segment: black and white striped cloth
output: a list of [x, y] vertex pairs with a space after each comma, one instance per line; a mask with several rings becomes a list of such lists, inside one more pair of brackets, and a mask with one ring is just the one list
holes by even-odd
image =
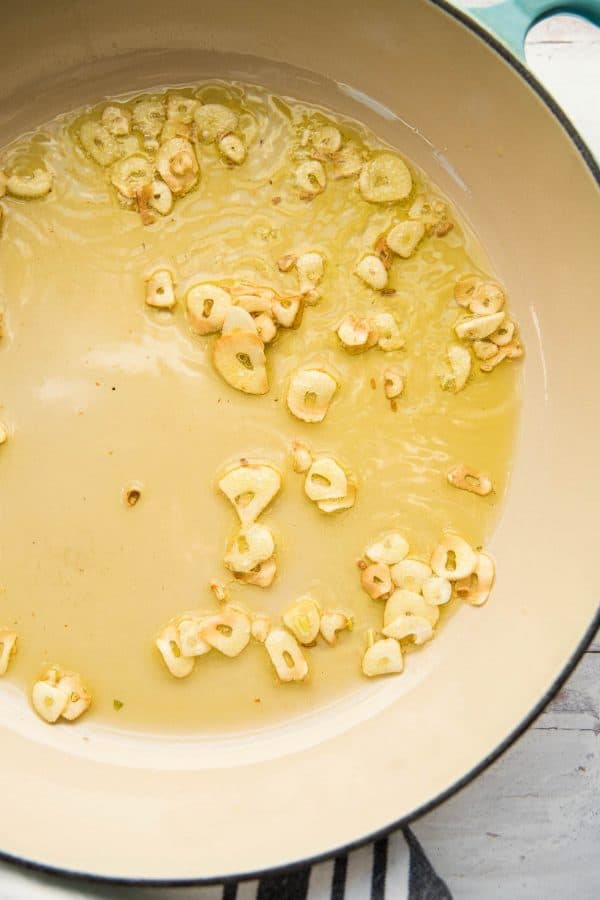
[[452, 900], [451, 895], [443, 881], [436, 874], [412, 832], [407, 829], [393, 833], [386, 838], [333, 859], [283, 875], [273, 874], [257, 880], [210, 887], [162, 888], [126, 887], [47, 875], [0, 861], [0, 900], [136, 900]]

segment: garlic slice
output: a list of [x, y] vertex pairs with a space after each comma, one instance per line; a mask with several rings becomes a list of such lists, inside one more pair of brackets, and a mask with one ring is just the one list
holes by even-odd
[[48, 723], [52, 724], [56, 723], [66, 709], [69, 702], [69, 696], [66, 690], [61, 689], [56, 685], [44, 680], [40, 680], [35, 683], [32, 690], [32, 704], [37, 714]]
[[429, 565], [417, 560], [405, 558], [391, 568], [391, 576], [395, 585], [399, 588], [419, 593], [425, 583], [432, 575], [432, 571]]
[[169, 671], [174, 677], [181, 678], [189, 676], [193, 670], [195, 665], [195, 659], [192, 657], [185, 657], [182, 652], [181, 639], [178, 628], [175, 623], [169, 623], [162, 631], [156, 639], [155, 643]]
[[403, 200], [412, 192], [412, 179], [409, 169], [400, 157], [391, 153], [384, 152], [374, 157], [363, 165], [359, 179], [359, 189], [364, 199], [370, 202], [379, 203], [388, 203]]
[[454, 329], [457, 336], [462, 340], [482, 340], [492, 334], [498, 329], [505, 318], [505, 312], [499, 312], [490, 315], [476, 316], [469, 318], [460, 320], [455, 324]]
[[133, 199], [147, 185], [151, 184], [153, 180], [153, 172], [151, 162], [144, 156], [137, 154], [117, 161], [112, 168], [110, 177], [113, 185], [123, 197]]
[[238, 116], [227, 107], [221, 104], [205, 104], [197, 107], [194, 113], [194, 117], [197, 128], [198, 139], [203, 143], [213, 143], [225, 135], [235, 131], [238, 123]]
[[374, 254], [369, 254], [362, 259], [356, 267], [355, 274], [368, 286], [375, 290], [381, 290], [386, 286], [388, 278], [387, 270], [380, 257]]
[[271, 629], [271, 618], [265, 614], [259, 613], [252, 616], [251, 629], [251, 636], [257, 641], [264, 644]]
[[369, 677], [374, 677], [384, 675], [401, 673], [403, 670], [403, 660], [400, 645], [398, 641], [392, 638], [384, 638], [376, 641], [367, 648], [362, 660], [362, 673]]
[[178, 634], [178, 642], [182, 656], [186, 658], [193, 658], [205, 655], [211, 650], [211, 645], [204, 640], [201, 634], [201, 630], [208, 614], [191, 612], [182, 614], [176, 621], [176, 626]]
[[160, 134], [164, 124], [166, 116], [164, 102], [162, 98], [152, 97], [144, 97], [136, 102], [133, 108], [132, 117], [134, 127], [138, 129], [145, 139], [146, 143], [149, 148], [154, 148], [156, 145], [156, 140]]
[[436, 575], [452, 581], [457, 581], [467, 577], [474, 571], [477, 564], [477, 555], [466, 541], [457, 535], [448, 533], [434, 551], [431, 558], [431, 567]]
[[315, 160], [308, 160], [301, 163], [297, 168], [295, 174], [296, 184], [300, 191], [300, 195], [302, 199], [311, 199], [324, 191], [327, 184], [327, 178], [325, 170], [322, 164]]
[[338, 128], [332, 125], [325, 125], [313, 130], [311, 137], [311, 143], [313, 148], [320, 154], [327, 156], [334, 156], [340, 148], [342, 141], [342, 137]]
[[281, 475], [274, 467], [260, 463], [249, 463], [245, 465], [237, 466], [229, 471], [218, 480], [218, 487], [232, 504], [238, 515], [242, 526], [252, 525], [281, 489]]
[[359, 317], [353, 314], [347, 314], [340, 323], [336, 332], [339, 339], [344, 348], [351, 351], [355, 351], [368, 349], [377, 343], [379, 336], [373, 324], [369, 319]]
[[307, 595], [298, 599], [283, 615], [283, 622], [301, 644], [308, 645], [315, 641], [319, 632], [321, 619], [321, 607], [311, 596]]
[[417, 592], [403, 589], [398, 589], [392, 593], [386, 604], [384, 612], [384, 631], [399, 619], [407, 617], [426, 620], [433, 628], [439, 619], [439, 611], [437, 606], [431, 605]]
[[224, 562], [227, 568], [236, 573], [249, 573], [257, 566], [272, 557], [275, 549], [275, 543], [273, 535], [269, 528], [258, 523], [254, 522], [241, 530], [232, 542], [224, 558]]
[[483, 281], [477, 284], [469, 301], [469, 307], [471, 312], [477, 316], [483, 316], [498, 313], [504, 304], [505, 300], [505, 296], [503, 290], [497, 283], [489, 281]]
[[277, 572], [277, 564], [274, 556], [270, 558], [254, 567], [250, 572], [244, 573], [235, 573], [236, 578], [243, 583], [265, 588], [270, 587], [274, 580]]
[[446, 390], [450, 390], [457, 393], [465, 387], [471, 372], [472, 364], [472, 360], [470, 352], [467, 348], [459, 344], [450, 344], [447, 349], [447, 355], [450, 367], [450, 372], [442, 375], [441, 380], [442, 389]]
[[146, 280], [146, 286], [145, 301], [148, 306], [161, 309], [172, 309], [176, 303], [172, 271], [165, 269], [154, 271]]
[[304, 310], [305, 298], [302, 294], [298, 296], [282, 296], [278, 297], [273, 301], [272, 308], [272, 314], [277, 323], [283, 327], [290, 328], [296, 328], [300, 325]]
[[199, 177], [199, 164], [191, 142], [184, 138], [175, 137], [168, 140], [160, 146], [156, 156], [156, 167], [163, 180], [168, 186], [174, 195], [182, 195], [188, 192], [197, 184]]
[[245, 649], [249, 642], [251, 631], [251, 624], [249, 616], [238, 609], [231, 606], [225, 606], [219, 613], [205, 618], [202, 623], [200, 630], [200, 637], [212, 647], [223, 654], [232, 658], [237, 656]]
[[117, 159], [119, 154], [118, 145], [114, 135], [103, 125], [97, 122], [89, 121], [83, 124], [79, 132], [79, 140], [84, 149], [94, 161], [104, 168], [110, 165]]
[[426, 580], [422, 586], [422, 594], [427, 603], [437, 606], [446, 604], [450, 601], [452, 594], [452, 583], [445, 578], [437, 576], [432, 576]]
[[358, 147], [352, 143], [347, 143], [340, 148], [332, 157], [333, 166], [332, 177], [335, 179], [341, 179], [355, 176], [360, 173], [363, 165], [363, 157]]
[[198, 106], [198, 99], [190, 98], [178, 93], [170, 93], [167, 98], [167, 121], [189, 125], [193, 120], [195, 111]]
[[118, 137], [130, 134], [131, 114], [127, 107], [118, 105], [109, 105], [103, 110], [101, 118], [102, 124], [107, 130], [111, 134]]
[[386, 312], [376, 313], [373, 319], [373, 325], [378, 337], [377, 343], [379, 348], [386, 352], [398, 350], [404, 346], [404, 340], [400, 337], [400, 333], [397, 322], [393, 314]]
[[310, 368], [295, 371], [291, 377], [287, 395], [287, 405], [290, 412], [297, 418], [305, 422], [316, 423], [323, 421], [328, 411], [332, 400], [338, 388], [338, 383], [332, 375], [320, 369]]
[[401, 396], [404, 390], [404, 377], [401, 371], [396, 368], [387, 368], [383, 374], [383, 380], [384, 392], [387, 399], [395, 399], [400, 396]]
[[250, 394], [263, 394], [268, 392], [269, 387], [264, 350], [264, 346], [257, 333], [236, 332], [231, 334], [221, 336], [215, 342], [213, 348], [213, 362], [217, 370], [227, 383], [238, 390]]
[[24, 199], [39, 199], [45, 196], [51, 191], [53, 182], [53, 175], [45, 169], [39, 168], [12, 174], [6, 178], [6, 188], [9, 194], [17, 198]]
[[468, 491], [480, 496], [487, 496], [493, 491], [493, 485], [491, 479], [485, 474], [477, 471], [463, 464], [459, 464], [451, 468], [447, 474], [447, 479], [451, 486]]
[[259, 334], [258, 333], [254, 318], [244, 309], [238, 306], [232, 306], [227, 309], [225, 314], [221, 330], [223, 335], [239, 332]]
[[352, 628], [352, 617], [343, 611], [339, 610], [326, 610], [321, 616], [319, 632], [327, 643], [333, 646], [337, 643], [338, 632], [343, 630]]
[[245, 146], [241, 138], [237, 134], [229, 133], [219, 138], [217, 143], [218, 149], [222, 156], [230, 162], [236, 165], [241, 165], [245, 160], [247, 155]]
[[303, 473], [309, 470], [313, 460], [312, 452], [307, 444], [301, 441], [293, 441], [291, 449], [292, 467], [296, 473]]
[[226, 314], [232, 306], [232, 299], [230, 294], [225, 290], [213, 284], [204, 283], [193, 286], [188, 291], [186, 297], [186, 303], [188, 319], [191, 328], [196, 334], [205, 335], [220, 331], [223, 325]]
[[330, 514], [351, 508], [355, 504], [357, 492], [356, 484], [348, 477], [347, 490], [344, 497], [317, 501], [317, 505], [320, 510], [325, 513]]
[[476, 275], [466, 275], [457, 280], [454, 287], [454, 297], [459, 306], [468, 307], [476, 289], [482, 282], [481, 277]]
[[81, 678], [77, 673], [68, 672], [63, 675], [58, 682], [57, 689], [67, 694], [67, 702], [61, 713], [62, 717], [68, 721], [74, 721], [84, 714], [91, 705], [91, 695], [83, 683]]
[[380, 599], [386, 599], [392, 593], [392, 580], [389, 566], [381, 562], [374, 563], [361, 570], [361, 586], [371, 599], [375, 600]]
[[323, 256], [319, 252], [312, 251], [301, 254], [295, 261], [295, 264], [300, 284], [300, 291], [305, 292], [310, 290], [320, 283], [324, 275], [325, 261]]
[[433, 637], [433, 629], [431, 623], [425, 618], [408, 614], [400, 616], [383, 629], [383, 634], [387, 637], [392, 637], [397, 640], [401, 640], [412, 636], [415, 645], [421, 645]]
[[405, 221], [394, 226], [387, 234], [385, 240], [388, 247], [396, 254], [402, 258], [407, 259], [413, 255], [418, 245], [425, 235], [425, 227], [422, 221]]
[[390, 532], [382, 537], [380, 540], [370, 545], [365, 551], [367, 558], [373, 562], [382, 563], [389, 565], [394, 565], [398, 563], [406, 557], [409, 551], [409, 545], [405, 538], [398, 532]]
[[273, 628], [268, 635], [264, 643], [277, 675], [282, 682], [303, 681], [309, 673], [309, 668], [298, 643], [293, 635], [281, 628]]
[[335, 500], [346, 497], [348, 486], [348, 480], [346, 474], [339, 464], [331, 457], [320, 457], [312, 463], [305, 480], [305, 492], [312, 501]]
[[456, 595], [474, 606], [481, 606], [487, 601], [495, 580], [495, 562], [489, 554], [481, 552], [477, 555], [477, 562], [471, 574], [456, 582]]

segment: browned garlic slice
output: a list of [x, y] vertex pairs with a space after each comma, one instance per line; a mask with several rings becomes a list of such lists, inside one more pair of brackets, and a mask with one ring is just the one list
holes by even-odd
[[338, 632], [343, 630], [352, 628], [352, 616], [341, 610], [327, 610], [321, 615], [320, 628], [320, 635], [332, 646], [336, 645]]
[[292, 466], [295, 472], [299, 473], [303, 473], [309, 470], [313, 460], [312, 453], [308, 445], [304, 442], [298, 440], [293, 442], [291, 449]]
[[254, 522], [241, 530], [232, 542], [224, 558], [224, 562], [227, 568], [236, 573], [249, 573], [257, 566], [272, 557], [275, 549], [275, 542], [271, 530], [267, 527], [258, 523]]
[[160, 269], [152, 273], [146, 280], [146, 284], [145, 301], [148, 306], [161, 309], [172, 309], [176, 303], [173, 275], [171, 271], [167, 269]]
[[265, 641], [265, 646], [278, 677], [282, 682], [302, 681], [307, 677], [309, 670], [308, 665], [296, 640], [293, 635], [281, 628], [276, 627], [270, 631]]
[[323, 421], [328, 411], [332, 400], [338, 388], [338, 384], [334, 377], [327, 372], [314, 368], [308, 368], [295, 371], [291, 377], [287, 394], [287, 406], [291, 413], [297, 418], [305, 422], [316, 423]]
[[332, 157], [333, 164], [332, 177], [338, 179], [352, 177], [360, 173], [363, 165], [363, 158], [359, 149], [354, 143], [347, 143], [340, 148]]
[[471, 312], [477, 316], [481, 316], [498, 313], [504, 304], [505, 300], [505, 296], [503, 290], [497, 283], [489, 281], [483, 281], [477, 284], [469, 301], [469, 307]]
[[160, 147], [156, 156], [156, 169], [173, 194], [181, 195], [190, 191], [197, 183], [199, 176], [199, 164], [191, 142], [184, 138], [175, 137], [168, 140]]
[[337, 500], [345, 497], [348, 489], [348, 480], [346, 474], [337, 461], [330, 457], [319, 457], [312, 464], [306, 476], [305, 483], [305, 492], [312, 501]]
[[472, 364], [472, 360], [470, 352], [467, 348], [459, 344], [450, 344], [447, 350], [447, 354], [450, 371], [442, 375], [441, 380], [441, 385], [444, 390], [450, 390], [456, 393], [464, 388], [471, 372]]
[[410, 258], [414, 253], [418, 245], [425, 234], [425, 227], [422, 221], [405, 221], [394, 226], [386, 236], [385, 240], [388, 247], [396, 254], [405, 259]]
[[418, 560], [406, 558], [393, 566], [391, 570], [391, 576], [394, 583], [398, 588], [420, 593], [424, 584], [431, 576], [432, 572], [430, 566]]
[[493, 345], [502, 347], [510, 344], [513, 340], [515, 332], [515, 323], [509, 320], [505, 320], [495, 332], [489, 336], [489, 340]]
[[220, 331], [223, 325], [226, 313], [232, 306], [232, 299], [230, 294], [225, 290], [213, 284], [204, 283], [193, 286], [188, 290], [186, 297], [186, 303], [188, 319], [191, 328], [196, 334], [205, 335]]
[[400, 589], [394, 592], [386, 603], [384, 614], [384, 627], [383, 632], [386, 636], [395, 638], [399, 640], [412, 636], [415, 644], [421, 644], [433, 637], [433, 629], [439, 618], [439, 612], [436, 606], [429, 605], [421, 595], [413, 591]]
[[476, 564], [471, 574], [456, 582], [456, 595], [474, 606], [481, 606], [487, 601], [495, 579], [495, 565], [491, 556], [486, 553], [480, 552], [477, 556]]
[[497, 354], [499, 347], [489, 339], [485, 340], [477, 341], [473, 341], [473, 350], [476, 357], [481, 360], [488, 360]]
[[277, 572], [277, 566], [276, 559], [274, 556], [259, 564], [249, 572], [245, 573], [235, 573], [236, 578], [243, 583], [265, 588], [269, 587], [273, 582]]
[[272, 308], [272, 312], [275, 319], [282, 327], [291, 328], [295, 328], [299, 326], [303, 315], [304, 309], [305, 299], [303, 295], [297, 296], [282, 296], [278, 297], [273, 301]]
[[376, 344], [379, 336], [372, 323], [369, 319], [359, 317], [353, 314], [347, 314], [338, 326], [336, 333], [342, 345], [347, 349], [351, 351], [355, 351], [368, 349]]
[[523, 351], [521, 344], [514, 339], [511, 343], [497, 348], [497, 353], [486, 361], [481, 364], [480, 368], [482, 372], [490, 372], [506, 359], [516, 359], [522, 357]]
[[226, 311], [221, 329], [221, 333], [224, 335], [237, 332], [252, 333], [258, 334], [254, 318], [244, 309], [238, 306], [231, 306]]
[[454, 327], [456, 335], [462, 340], [482, 340], [494, 333], [499, 328], [505, 317], [505, 312], [499, 312], [497, 313], [480, 316], [475, 316], [470, 318], [459, 320]]
[[177, 619], [176, 624], [178, 635], [178, 642], [182, 657], [193, 658], [205, 655], [211, 650], [211, 646], [202, 636], [201, 632], [204, 622], [207, 617], [206, 613], [189, 612], [183, 614]]
[[481, 277], [476, 275], [467, 275], [462, 277], [455, 283], [454, 290], [454, 297], [457, 303], [464, 307], [468, 307], [476, 289], [482, 282]]
[[408, 541], [398, 532], [390, 532], [366, 548], [365, 553], [368, 559], [374, 562], [381, 563], [388, 565], [394, 565], [398, 563], [407, 556], [409, 549]]
[[227, 383], [238, 390], [251, 394], [263, 394], [268, 392], [269, 387], [264, 350], [264, 346], [257, 333], [247, 333], [238, 332], [221, 336], [215, 342], [213, 348], [213, 360], [215, 367]]
[[362, 670], [365, 675], [369, 677], [374, 677], [383, 675], [401, 673], [403, 670], [403, 661], [402, 654], [399, 642], [392, 638], [384, 638], [372, 642], [365, 652], [362, 661]]
[[153, 181], [153, 172], [151, 163], [146, 157], [136, 154], [120, 160], [115, 163], [111, 170], [111, 182], [121, 196], [133, 200], [142, 189]]
[[249, 616], [240, 609], [227, 605], [219, 613], [205, 618], [202, 623], [200, 631], [201, 638], [218, 651], [227, 656], [232, 658], [240, 654], [249, 643], [251, 631], [251, 624]]
[[155, 643], [169, 672], [175, 677], [182, 678], [189, 676], [193, 670], [195, 665], [195, 657], [187, 657], [183, 655], [179, 630], [175, 623], [169, 623], [161, 632], [156, 639]]
[[412, 192], [412, 179], [409, 169], [400, 157], [391, 153], [384, 152], [374, 157], [363, 165], [359, 179], [359, 190], [366, 201], [377, 203], [388, 203], [403, 200]]
[[454, 466], [448, 471], [447, 476], [448, 482], [454, 487], [471, 492], [480, 496], [487, 496], [493, 491], [493, 485], [491, 479], [485, 474], [477, 471], [463, 464]]
[[17, 635], [14, 631], [6, 630], [0, 630], [0, 677], [6, 674], [9, 665], [12, 658], [16, 652], [17, 646]]
[[155, 219], [147, 210], [153, 210], [163, 216], [168, 215], [173, 206], [173, 196], [171, 190], [161, 179], [155, 178], [151, 183], [143, 185], [136, 195], [139, 210], [143, 217], [149, 220], [144, 224], [150, 224], [150, 219]]
[[385, 396], [389, 399], [394, 399], [402, 395], [404, 388], [404, 377], [402, 373], [399, 369], [390, 367], [383, 372], [383, 383]]
[[380, 562], [374, 563], [361, 570], [361, 586], [371, 599], [375, 600], [380, 599], [386, 599], [392, 593], [392, 583], [390, 570], [389, 566]]
[[127, 107], [119, 105], [109, 105], [103, 110], [101, 118], [102, 124], [112, 135], [120, 137], [129, 134], [131, 123], [131, 115]]
[[323, 192], [327, 183], [327, 178], [325, 170], [322, 164], [315, 160], [307, 160], [299, 164], [295, 172], [295, 179], [302, 198], [307, 199], [314, 197]]
[[223, 603], [227, 601], [228, 595], [226, 587], [222, 583], [214, 579], [209, 582], [209, 587], [218, 603]]
[[432, 576], [426, 580], [422, 586], [422, 594], [427, 603], [435, 606], [444, 605], [451, 599], [452, 593], [452, 587], [451, 582], [444, 578], [437, 576]]
[[309, 594], [298, 599], [283, 615], [283, 622], [301, 644], [306, 645], [312, 644], [316, 639], [320, 629], [321, 613], [321, 607]]
[[242, 526], [252, 525], [281, 489], [281, 475], [273, 466], [261, 463], [247, 463], [233, 468], [220, 478], [217, 486], [232, 504], [238, 515]]
[[375, 290], [381, 290], [386, 286], [388, 278], [387, 270], [380, 257], [374, 254], [369, 254], [362, 259], [356, 267], [355, 274], [368, 286]]
[[459, 536], [454, 534], [447, 534], [434, 551], [431, 558], [431, 567], [436, 575], [452, 581], [458, 581], [470, 575], [475, 569], [477, 562], [477, 555], [467, 542]]
[[238, 118], [236, 114], [227, 107], [221, 104], [205, 104], [197, 107], [194, 113], [194, 117], [197, 128], [198, 139], [203, 143], [213, 143], [223, 136], [235, 131], [238, 123]]

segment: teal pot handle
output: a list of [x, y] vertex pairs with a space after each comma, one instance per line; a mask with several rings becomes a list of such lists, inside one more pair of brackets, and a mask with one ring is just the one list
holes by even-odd
[[572, 13], [586, 18], [600, 27], [600, 0], [566, 0], [562, 3], [558, 0], [504, 0], [491, 6], [475, 7], [469, 5], [469, 0], [453, 0], [453, 2], [495, 36], [516, 56], [523, 62], [525, 61], [524, 50], [525, 37], [530, 28], [539, 20], [551, 14], [562, 13]]

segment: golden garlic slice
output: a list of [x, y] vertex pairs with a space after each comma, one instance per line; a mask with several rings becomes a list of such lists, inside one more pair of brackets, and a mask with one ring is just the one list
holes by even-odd
[[271, 314], [273, 302], [276, 298], [276, 294], [274, 290], [270, 288], [260, 286], [245, 282], [240, 282], [231, 287], [230, 292], [235, 304], [252, 314], [257, 313], [264, 313]]
[[164, 124], [166, 116], [164, 101], [160, 98], [154, 98], [146, 97], [137, 101], [133, 108], [132, 117], [134, 127], [141, 132], [148, 146], [152, 148], [156, 146], [156, 140], [160, 134]]
[[447, 534], [442, 541], [434, 551], [431, 558], [431, 567], [436, 575], [452, 581], [457, 581], [467, 577], [474, 571], [477, 564], [477, 555], [467, 542], [459, 536], [454, 534]]
[[300, 325], [304, 311], [305, 299], [303, 295], [297, 296], [282, 296], [278, 297], [273, 301], [272, 308], [272, 313], [276, 322], [283, 327], [290, 328], [295, 328]]
[[155, 178], [148, 184], [144, 184], [136, 196], [140, 213], [142, 213], [144, 207], [159, 213], [159, 215], [164, 216], [168, 215], [171, 211], [173, 206], [173, 196], [171, 190], [161, 179]]
[[309, 199], [314, 197], [323, 192], [327, 183], [327, 178], [325, 170], [322, 164], [315, 160], [308, 160], [300, 163], [295, 172], [295, 178], [296, 184], [300, 191], [300, 196], [304, 199]]
[[148, 306], [161, 309], [172, 309], [176, 303], [172, 271], [165, 269], [154, 271], [146, 280], [146, 284], [145, 301]]
[[83, 683], [81, 678], [77, 673], [67, 672], [60, 679], [57, 686], [58, 690], [66, 693], [68, 699], [66, 704], [61, 713], [62, 718], [68, 721], [74, 721], [84, 714], [90, 706], [92, 700], [91, 695]]
[[412, 179], [409, 169], [401, 158], [391, 153], [384, 152], [374, 157], [363, 165], [359, 179], [359, 189], [364, 199], [374, 203], [389, 203], [404, 200], [412, 191]]
[[238, 123], [238, 116], [227, 107], [221, 104], [205, 104], [197, 107], [194, 113], [194, 117], [197, 128], [198, 139], [203, 143], [213, 143], [223, 136], [235, 131]]
[[389, 399], [395, 399], [400, 396], [401, 396], [404, 390], [404, 377], [402, 372], [396, 368], [387, 368], [383, 374], [383, 383], [385, 396]]
[[422, 589], [425, 582], [431, 577], [432, 571], [429, 565], [420, 561], [406, 558], [401, 561], [392, 567], [391, 572], [391, 576], [395, 585], [399, 588], [419, 593]]
[[471, 492], [480, 496], [487, 496], [492, 492], [493, 488], [492, 482], [488, 475], [479, 472], [463, 464], [459, 464], [451, 468], [447, 474], [447, 480], [454, 487]]
[[379, 348], [386, 352], [398, 350], [404, 346], [404, 340], [400, 337], [400, 333], [397, 322], [393, 314], [386, 312], [376, 313], [373, 319], [373, 326], [377, 334], [377, 343]]
[[462, 340], [482, 340], [495, 332], [500, 326], [505, 318], [505, 312], [499, 312], [493, 314], [478, 316], [460, 320], [455, 324], [454, 329], [457, 336]]
[[213, 345], [213, 362], [217, 370], [228, 384], [240, 391], [250, 394], [263, 394], [268, 392], [269, 387], [264, 350], [264, 346], [257, 333], [247, 333], [237, 332], [219, 337]]
[[337, 382], [333, 376], [322, 370], [313, 368], [296, 370], [291, 377], [287, 394], [287, 405], [290, 412], [297, 418], [305, 422], [316, 423], [323, 421], [328, 411], [332, 400], [338, 388]]
[[102, 124], [107, 130], [111, 134], [118, 137], [129, 134], [131, 122], [131, 114], [127, 107], [118, 105], [109, 105], [103, 110], [101, 118]]
[[247, 463], [249, 464], [236, 466], [219, 479], [218, 486], [221, 491], [232, 504], [238, 515], [242, 526], [252, 525], [281, 489], [281, 475], [274, 467], [260, 463]]
[[305, 492], [312, 501], [337, 500], [346, 497], [348, 486], [348, 480], [346, 474], [339, 464], [332, 457], [320, 457], [313, 462], [307, 474], [305, 481]]
[[237, 656], [245, 649], [249, 642], [251, 631], [251, 624], [249, 616], [240, 610], [231, 606], [225, 606], [219, 613], [205, 618], [202, 623], [200, 633], [202, 639], [215, 649], [225, 655], [232, 658]]
[[317, 505], [320, 510], [325, 513], [330, 514], [351, 508], [356, 502], [357, 489], [355, 482], [348, 477], [347, 490], [344, 497], [317, 501]]
[[176, 625], [178, 633], [178, 641], [182, 656], [186, 658], [193, 658], [205, 655], [211, 650], [211, 645], [202, 637], [201, 630], [208, 614], [193, 613], [183, 613], [177, 620]]
[[17, 646], [17, 635], [14, 631], [6, 630], [0, 630], [0, 677], [6, 674], [9, 665], [12, 658], [16, 652]]
[[9, 194], [16, 198], [25, 199], [39, 199], [45, 196], [52, 190], [53, 178], [52, 174], [45, 169], [39, 168], [35, 168], [27, 171], [21, 171], [8, 176], [6, 182], [6, 188]]
[[184, 138], [175, 137], [168, 140], [160, 146], [156, 156], [156, 169], [173, 194], [182, 195], [188, 192], [197, 184], [199, 177], [199, 164], [191, 142]]
[[235, 573], [236, 578], [243, 583], [265, 588], [270, 587], [274, 580], [277, 572], [277, 565], [275, 555], [269, 559], [255, 566], [250, 572], [244, 573]]
[[474, 606], [481, 606], [487, 601], [495, 579], [495, 564], [491, 556], [486, 553], [480, 552], [477, 556], [476, 564], [471, 574], [456, 582], [456, 595]]
[[297, 440], [292, 443], [291, 452], [292, 465], [293, 469], [296, 473], [303, 473], [309, 470], [313, 460], [312, 453], [309, 446], [304, 442]]
[[198, 106], [198, 100], [193, 98], [189, 98], [184, 95], [176, 93], [168, 94], [167, 101], [167, 121], [174, 122], [190, 125], [193, 120], [195, 111]]
[[309, 673], [309, 668], [298, 643], [293, 635], [281, 628], [273, 628], [268, 635], [264, 643], [272, 663], [279, 679], [283, 682], [303, 681]]
[[459, 344], [450, 344], [447, 349], [447, 354], [450, 371], [441, 376], [441, 385], [444, 390], [449, 390], [457, 393], [465, 387], [471, 372], [472, 364], [472, 360], [470, 352], [467, 348]]
[[347, 629], [351, 630], [353, 623], [352, 617], [347, 613], [341, 610], [327, 610], [321, 615], [320, 628], [320, 633], [327, 643], [333, 646], [337, 643], [338, 632]]
[[320, 629], [321, 613], [321, 607], [311, 596], [307, 595], [298, 599], [283, 615], [283, 622], [301, 644], [306, 645], [312, 644], [316, 639]]
[[385, 599], [392, 593], [392, 583], [390, 570], [389, 566], [380, 562], [374, 563], [361, 570], [361, 586], [372, 600]]
[[431, 605], [417, 592], [403, 589], [398, 589], [392, 593], [386, 604], [384, 612], [384, 629], [400, 618], [408, 616], [427, 620], [433, 628], [439, 619], [439, 611], [437, 606]]
[[376, 641], [367, 648], [362, 660], [362, 671], [366, 676], [371, 677], [401, 673], [403, 670], [403, 661], [402, 654], [399, 642], [392, 638], [384, 638]]
[[264, 344], [271, 343], [275, 338], [277, 334], [277, 326], [269, 314], [265, 313], [261, 313], [254, 318], [254, 325], [258, 335]]
[[445, 578], [437, 576], [432, 576], [426, 580], [422, 586], [422, 594], [427, 603], [437, 606], [444, 605], [450, 601], [452, 594], [452, 583]]
[[405, 221], [394, 226], [388, 233], [385, 238], [387, 246], [396, 254], [402, 258], [407, 259], [413, 255], [418, 245], [425, 235], [425, 227], [422, 221]]
[[505, 320], [498, 329], [489, 336], [489, 341], [495, 345], [500, 347], [508, 345], [512, 343], [515, 333], [515, 323], [509, 320]]
[[241, 530], [232, 542], [224, 558], [225, 566], [235, 573], [249, 573], [257, 566], [272, 557], [275, 549], [275, 543], [272, 532], [268, 527], [254, 522]]
[[370, 561], [389, 565], [394, 565], [398, 563], [407, 556], [409, 549], [409, 545], [405, 538], [398, 532], [390, 532], [366, 548], [365, 554]]
[[383, 630], [383, 634], [387, 637], [392, 637], [399, 641], [408, 637], [412, 637], [415, 645], [421, 645], [433, 637], [433, 629], [431, 623], [425, 618], [409, 614], [405, 614], [395, 619], [387, 626]]
[[302, 254], [295, 259], [295, 264], [300, 284], [300, 291], [305, 292], [311, 290], [320, 283], [324, 275], [325, 261], [323, 256], [319, 252], [311, 251]]
[[464, 275], [455, 283], [454, 290], [454, 297], [459, 306], [468, 307], [476, 289], [482, 282], [481, 277], [476, 275]]
[[253, 333], [258, 334], [254, 318], [244, 309], [238, 306], [232, 306], [226, 311], [221, 330], [222, 335], [238, 332]]
[[[498, 348], [496, 344], [487, 338], [486, 340], [476, 341], [473, 342], [473, 350], [476, 357], [481, 360], [489, 360], [497, 354]], [[493, 333], [497, 335], [497, 332]]]
[[195, 665], [195, 661], [194, 657], [187, 657], [183, 655], [179, 630], [175, 623], [169, 623], [162, 631], [155, 640], [155, 644], [160, 653], [165, 664], [169, 671], [174, 677], [181, 678], [189, 676], [193, 670]]
[[313, 130], [311, 137], [311, 142], [312, 146], [317, 152], [326, 156], [332, 156], [340, 149], [342, 141], [342, 137], [338, 128], [332, 125], [325, 125]]
[[347, 143], [340, 148], [336, 153], [332, 155], [333, 166], [332, 175], [333, 179], [339, 179], [351, 177], [358, 175], [361, 171], [363, 164], [363, 157], [358, 147], [352, 143]]
[[229, 133], [219, 138], [217, 144], [219, 151], [224, 158], [235, 165], [241, 165], [245, 160], [247, 155], [245, 146], [241, 138], [237, 134]]
[[251, 623], [251, 634], [254, 639], [260, 643], [265, 643], [272, 625], [270, 616], [260, 613], [253, 615]]
[[373, 324], [369, 319], [359, 317], [353, 314], [347, 314], [340, 323], [336, 332], [339, 339], [344, 348], [350, 351], [358, 351], [368, 349], [377, 343], [379, 336]]
[[482, 372], [490, 372], [506, 359], [515, 359], [523, 357], [523, 349], [519, 341], [513, 339], [509, 344], [497, 347], [497, 353], [481, 364], [480, 368]]
[[153, 172], [151, 162], [144, 156], [137, 154], [117, 161], [112, 168], [110, 177], [113, 185], [123, 197], [133, 199], [147, 185], [151, 184], [153, 180]]
[[79, 139], [84, 149], [95, 162], [104, 167], [111, 165], [117, 158], [119, 154], [118, 144], [113, 134], [103, 125], [97, 122], [90, 121], [83, 124], [79, 132]]
[[471, 312], [477, 316], [482, 316], [496, 313], [500, 311], [505, 301], [505, 296], [503, 290], [497, 283], [489, 281], [481, 281], [475, 288], [469, 301], [469, 307]]
[[368, 286], [375, 290], [381, 290], [386, 286], [388, 278], [387, 270], [380, 257], [374, 254], [369, 254], [362, 259], [355, 268], [355, 274]]
[[186, 297], [186, 303], [188, 319], [191, 328], [196, 334], [205, 335], [220, 331], [223, 325], [227, 312], [232, 306], [232, 299], [229, 293], [216, 285], [205, 283], [192, 286], [188, 291]]
[[52, 724], [56, 723], [66, 709], [69, 702], [69, 696], [66, 690], [60, 689], [57, 685], [45, 680], [40, 680], [33, 685], [32, 694], [32, 705], [37, 714], [48, 723]]

